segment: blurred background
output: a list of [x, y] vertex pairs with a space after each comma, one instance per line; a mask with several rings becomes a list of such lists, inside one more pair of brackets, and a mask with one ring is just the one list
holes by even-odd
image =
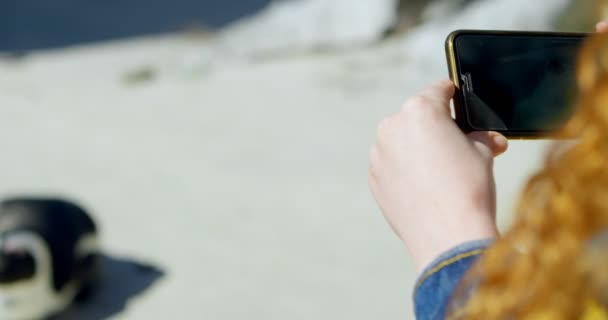
[[[533, 30], [592, 31], [597, 11], [590, 0], [241, 0], [237, 1], [215, 0], [0, 0], [0, 195], [56, 195], [74, 198], [89, 208], [99, 224], [109, 277], [93, 300], [62, 315], [59, 319], [326, 319], [413, 319], [411, 296], [416, 274], [401, 244], [386, 225], [367, 189], [367, 151], [375, 138], [376, 123], [398, 109], [403, 100], [429, 82], [448, 77], [443, 44], [449, 31], [466, 28]], [[513, 141], [509, 152], [496, 161], [500, 226], [508, 226], [512, 208], [525, 179], [541, 162], [547, 141]]]

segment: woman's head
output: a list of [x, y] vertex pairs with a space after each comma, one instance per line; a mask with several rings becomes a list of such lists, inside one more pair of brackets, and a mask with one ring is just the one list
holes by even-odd
[[464, 280], [450, 306], [450, 319], [608, 319], [602, 309], [608, 309], [608, 34], [598, 34], [588, 41], [580, 55], [578, 79], [580, 98], [574, 115], [563, 131], [565, 137], [579, 137], [575, 142], [565, 140], [555, 144], [548, 154], [543, 168], [529, 182], [521, 198], [514, 225], [484, 256]]

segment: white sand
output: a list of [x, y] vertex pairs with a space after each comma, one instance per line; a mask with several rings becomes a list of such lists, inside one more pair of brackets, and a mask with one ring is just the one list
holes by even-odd
[[[403, 49], [407, 39], [353, 52], [297, 56], [258, 62], [239, 60], [217, 63], [202, 54], [205, 44], [191, 38], [173, 36], [35, 54], [22, 62], [0, 62], [0, 144], [1, 156], [0, 195], [26, 193], [67, 195], [89, 206], [103, 229], [103, 243], [108, 253], [156, 265], [167, 274], [151, 288], [132, 300], [119, 319], [412, 319], [411, 290], [416, 276], [402, 246], [386, 226], [367, 189], [367, 151], [375, 137], [376, 122], [398, 109], [404, 98], [433, 79], [445, 77], [442, 54], [429, 53], [438, 60], [422, 64]], [[512, 142], [510, 151], [496, 162], [500, 218], [505, 225], [515, 196], [528, 173], [538, 165], [544, 142]], [[149, 66], [155, 73], [153, 80], [128, 85], [124, 74]], [[451, 25], [433, 29], [440, 40]], [[435, 41], [432, 48], [443, 46]]]

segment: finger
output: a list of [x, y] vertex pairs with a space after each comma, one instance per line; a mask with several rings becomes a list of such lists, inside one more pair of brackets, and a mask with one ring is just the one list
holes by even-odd
[[481, 155], [487, 159], [493, 159], [494, 155], [494, 142], [492, 138], [488, 132], [482, 131], [473, 132], [468, 134], [467, 136], [469, 140], [472, 144], [478, 151]]
[[608, 21], [602, 21], [598, 23], [596, 25], [596, 32], [608, 32]]
[[393, 125], [394, 127], [394, 122], [398, 119], [399, 115], [400, 114], [393, 114], [391, 115], [386, 117], [379, 122], [377, 129], [377, 137], [378, 141], [382, 141], [390, 130]]
[[370, 171], [368, 174], [368, 186], [374, 199], [375, 199], [377, 204], [380, 206], [380, 204], [377, 199], [378, 199], [378, 184], [377, 179], [371, 170]]
[[370, 179], [372, 178], [375, 180], [379, 179], [378, 178], [377, 171], [378, 165], [381, 161], [380, 151], [378, 145], [376, 144], [370, 148], [369, 155], [369, 175]]
[[373, 173], [373, 169], [374, 169], [376, 164], [381, 161], [378, 159], [380, 159], [378, 147], [377, 145], [373, 145], [370, 149], [369, 153], [369, 157], [370, 173]]
[[469, 139], [482, 155], [484, 155], [489, 158], [497, 157], [505, 152], [508, 148], [508, 141], [502, 134], [495, 132], [478, 131], [468, 134]]
[[436, 101], [443, 106], [446, 106], [449, 111], [449, 104], [453, 97], [455, 93], [455, 86], [451, 80], [445, 79], [447, 80], [442, 80], [433, 84], [422, 91], [421, 95], [432, 99]]
[[376, 178], [373, 173], [371, 169], [368, 173], [368, 185], [370, 190], [375, 197], [376, 184], [377, 186]]
[[446, 115], [451, 116], [450, 106], [450, 102], [454, 95], [455, 87], [453, 83], [449, 80], [443, 80], [427, 87], [418, 94], [407, 100], [402, 109], [402, 111], [408, 112], [417, 108], [420, 108], [424, 110], [434, 109], [439, 112]]
[[509, 144], [508, 139], [503, 135], [497, 132], [490, 132], [491, 137], [493, 142], [493, 147], [494, 157], [500, 156], [508, 150]]

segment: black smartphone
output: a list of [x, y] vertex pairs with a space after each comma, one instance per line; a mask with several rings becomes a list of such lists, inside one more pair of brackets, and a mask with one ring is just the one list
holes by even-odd
[[537, 138], [546, 136], [560, 129], [570, 117], [576, 96], [576, 63], [578, 52], [588, 34], [539, 32], [502, 31], [459, 30], [450, 34], [446, 41], [446, 51], [450, 76], [457, 88], [454, 102], [456, 122], [463, 131], [497, 131], [511, 138]]

